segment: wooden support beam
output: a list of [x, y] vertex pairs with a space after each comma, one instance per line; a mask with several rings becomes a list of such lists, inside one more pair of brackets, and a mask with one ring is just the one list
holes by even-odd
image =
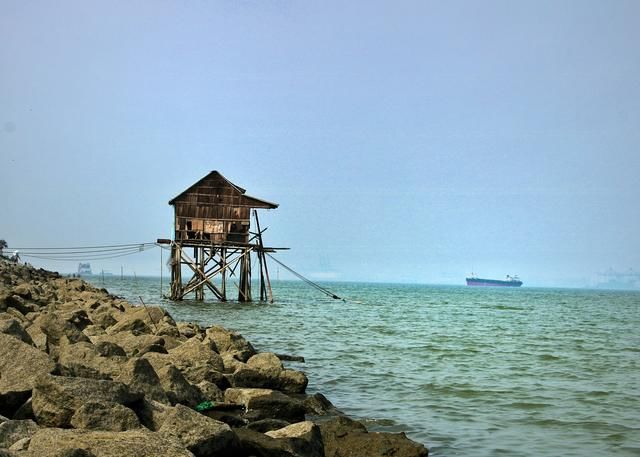
[[[196, 274], [191, 279], [185, 288], [184, 295], [185, 295], [195, 290], [202, 285], [209, 287], [220, 300], [226, 301], [226, 284], [225, 286], [225, 290], [218, 289], [215, 285], [210, 282], [211, 278], [229, 269], [232, 264], [236, 264], [251, 252], [251, 249], [247, 249], [243, 254], [227, 263], [225, 258], [225, 263], [223, 267], [217, 268], [215, 266], [205, 272], [200, 271], [196, 271], [192, 263], [188, 262], [186, 263]], [[250, 297], [250, 292], [248, 296]]]
[[[258, 254], [257, 254], [261, 260], [261, 276], [262, 274], [262, 266], [264, 266], [264, 272], [266, 277], [266, 281], [268, 289], [269, 298], [269, 302], [273, 304], [273, 297], [268, 270], [266, 259], [265, 250], [262, 239], [262, 235], [263, 231], [261, 231], [257, 212], [258, 211], [254, 210], [254, 216], [256, 221], [257, 233], [257, 238], [259, 247]], [[261, 284], [264, 285], [264, 278], [262, 278]], [[265, 300], [266, 298], [266, 292], [265, 294]], [[262, 289], [261, 292], [262, 295]]]

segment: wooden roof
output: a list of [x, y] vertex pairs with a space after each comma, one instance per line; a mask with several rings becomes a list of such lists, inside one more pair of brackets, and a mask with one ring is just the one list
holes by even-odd
[[245, 204], [254, 208], [261, 208], [274, 209], [278, 207], [278, 204], [247, 195], [245, 194], [246, 190], [238, 186], [231, 182], [222, 175], [218, 171], [214, 170], [205, 176], [168, 202], [171, 205], [173, 205], [182, 198], [195, 191], [206, 181], [212, 179], [221, 181], [230, 188], [238, 195], [242, 196]]

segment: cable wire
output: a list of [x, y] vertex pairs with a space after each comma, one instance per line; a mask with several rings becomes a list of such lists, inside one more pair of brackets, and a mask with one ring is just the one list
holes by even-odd
[[136, 247], [142, 245], [146, 245], [157, 244], [147, 242], [145, 243], [118, 244], [112, 245], [86, 246], [66, 247], [16, 247], [6, 248], [4, 249], [21, 250], [63, 250], [86, 249], [114, 248], [125, 247]]
[[339, 300], [346, 302], [346, 300], [340, 297], [334, 293], [327, 289], [301, 275], [301, 274], [295, 271], [268, 253], [266, 253], [269, 257], [284, 268], [309, 285], [315, 288], [331, 298]]

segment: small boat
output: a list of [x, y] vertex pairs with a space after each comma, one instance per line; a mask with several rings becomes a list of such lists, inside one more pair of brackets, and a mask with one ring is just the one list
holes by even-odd
[[487, 279], [479, 278], [472, 274], [472, 276], [466, 278], [466, 282], [467, 286], [474, 286], [497, 287], [518, 287], [522, 286], [523, 282], [519, 279], [517, 275], [513, 276], [507, 275], [505, 280]]

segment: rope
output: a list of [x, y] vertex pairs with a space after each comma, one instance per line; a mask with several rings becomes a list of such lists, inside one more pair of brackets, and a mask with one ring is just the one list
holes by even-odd
[[308, 279], [292, 269], [268, 253], [266, 253], [271, 259], [280, 265], [288, 271], [309, 285], [315, 288], [331, 298], [339, 300], [346, 302], [346, 300], [338, 296], [329, 290]]

